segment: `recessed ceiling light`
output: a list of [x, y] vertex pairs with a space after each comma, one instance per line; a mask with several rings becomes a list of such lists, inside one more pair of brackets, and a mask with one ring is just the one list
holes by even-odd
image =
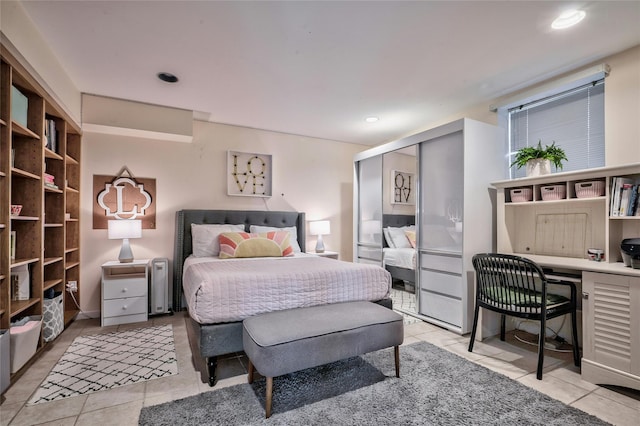
[[175, 83], [178, 82], [178, 77], [170, 73], [165, 72], [161, 72], [157, 74], [157, 77], [161, 80], [165, 82], [171, 83]]
[[586, 15], [586, 12], [578, 10], [569, 10], [564, 12], [557, 18], [553, 21], [551, 25], [553, 29], [563, 29], [568, 28], [578, 23], [583, 20]]
[[374, 116], [370, 116], [365, 119], [365, 121], [369, 123], [373, 123], [379, 121], [379, 118]]

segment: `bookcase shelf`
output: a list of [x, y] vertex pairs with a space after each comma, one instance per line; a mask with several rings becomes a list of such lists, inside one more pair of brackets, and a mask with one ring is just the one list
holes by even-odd
[[17, 134], [35, 139], [40, 140], [40, 136], [16, 121], [12, 121], [12, 131]]
[[46, 280], [43, 285], [43, 291], [45, 291], [49, 289], [54, 287], [59, 284], [63, 282], [62, 281], [61, 279], [55, 279], [53, 280]]
[[28, 178], [31, 179], [40, 180], [40, 176], [37, 175], [33, 173], [18, 168], [12, 167], [11, 170], [12, 175], [16, 177]]
[[29, 298], [31, 299], [25, 300], [12, 301], [11, 306], [11, 317], [15, 316], [25, 311], [31, 307], [39, 303], [42, 300], [39, 298]]
[[[79, 304], [82, 290], [79, 267], [79, 223], [66, 220], [66, 213], [75, 218], [80, 218], [80, 168], [82, 133], [80, 127], [27, 69], [21, 61], [1, 45], [0, 54], [0, 313], [0, 329], [8, 329], [12, 323], [26, 316], [43, 314], [44, 291], [62, 292], [66, 325], [72, 320], [80, 310], [65, 291], [65, 281], [78, 281], [78, 292], [73, 293]], [[12, 300], [12, 274], [28, 272], [30, 300]], [[27, 111], [13, 110], [12, 85], [27, 99]], [[23, 205], [19, 216], [10, 216], [10, 205]], [[46, 344], [40, 337], [36, 353], [42, 353]], [[67, 247], [74, 247], [76, 251], [69, 252]], [[33, 363], [28, 361], [23, 370]], [[69, 185], [75, 191], [68, 191]]]

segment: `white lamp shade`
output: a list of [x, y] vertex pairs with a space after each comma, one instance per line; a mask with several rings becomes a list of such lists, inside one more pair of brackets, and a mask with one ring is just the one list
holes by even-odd
[[330, 233], [330, 221], [326, 220], [321, 220], [323, 221], [316, 221], [310, 222], [310, 234], [313, 235], [329, 235]]
[[142, 227], [141, 220], [123, 220], [108, 220], [108, 239], [126, 239], [141, 238], [142, 231]]

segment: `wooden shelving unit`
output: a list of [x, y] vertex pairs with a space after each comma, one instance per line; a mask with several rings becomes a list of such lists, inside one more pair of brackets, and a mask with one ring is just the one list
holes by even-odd
[[[29, 74], [21, 63], [3, 48], [0, 57], [0, 329], [8, 329], [11, 323], [25, 316], [43, 314], [45, 293], [64, 294], [65, 325], [72, 321], [80, 310], [65, 289], [67, 281], [77, 281], [79, 291], [74, 294], [76, 301], [80, 300], [79, 218], [80, 208], [79, 192], [80, 180], [81, 128], [56, 102], [52, 96]], [[26, 267], [29, 272], [29, 300], [12, 300], [11, 282], [12, 270]], [[12, 85], [27, 98], [26, 126], [20, 114], [12, 109]], [[11, 215], [11, 205], [22, 205], [20, 215]], [[45, 344], [41, 337], [36, 353], [41, 353]], [[12, 235], [15, 235], [15, 254], [11, 255]], [[14, 376], [19, 376], [33, 362], [27, 362], [25, 367]]]

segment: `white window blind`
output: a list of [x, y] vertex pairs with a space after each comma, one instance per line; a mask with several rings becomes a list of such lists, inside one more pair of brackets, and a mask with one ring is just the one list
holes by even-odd
[[[508, 158], [510, 166], [517, 151], [523, 147], [537, 145], [540, 140], [543, 147], [554, 142], [565, 151], [568, 161], [563, 162], [563, 171], [572, 171], [605, 166], [604, 125], [604, 78], [588, 84], [550, 97], [508, 109], [509, 141], [509, 153]], [[510, 171], [511, 178], [524, 177], [525, 172], [524, 168], [518, 169], [514, 166]]]

